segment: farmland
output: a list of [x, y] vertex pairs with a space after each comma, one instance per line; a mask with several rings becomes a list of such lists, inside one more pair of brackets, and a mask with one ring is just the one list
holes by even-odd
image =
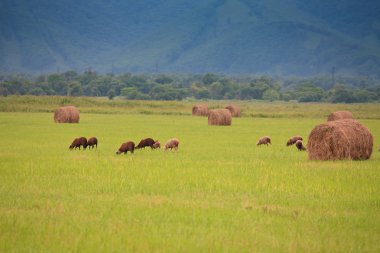
[[[52, 97], [13, 97], [0, 98], [0, 252], [65, 252], [69, 251], [92, 252], [121, 252], [125, 251], [156, 252], [380, 252], [380, 153], [376, 150], [380, 142], [380, 119], [379, 104], [348, 105], [244, 102], [237, 102], [243, 110], [243, 118], [234, 118], [231, 127], [207, 126], [207, 118], [191, 116], [191, 106], [205, 101], [159, 102]], [[309, 161], [306, 153], [284, 145], [288, 138], [298, 134], [306, 137], [314, 126], [324, 121], [328, 112], [347, 108], [373, 133], [376, 147], [370, 160], [329, 162]], [[134, 155], [115, 155], [121, 143], [132, 139], [136, 143], [144, 137], [152, 137], [163, 142], [174, 136], [180, 139], [179, 151], [136, 150]], [[76, 105], [81, 112], [80, 124], [54, 124], [52, 111], [65, 103]], [[71, 140], [80, 136], [99, 138], [98, 150], [68, 150]], [[256, 147], [257, 138], [270, 134], [273, 145]], [[232, 101], [209, 101], [213, 108], [224, 106]]]

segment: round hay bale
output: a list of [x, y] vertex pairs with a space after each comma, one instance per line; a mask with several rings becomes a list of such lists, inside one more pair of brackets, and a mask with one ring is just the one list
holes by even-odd
[[327, 121], [332, 121], [344, 119], [354, 119], [352, 113], [348, 111], [337, 111], [332, 113], [328, 116]]
[[56, 110], [54, 114], [54, 121], [57, 123], [79, 123], [80, 116], [77, 108], [73, 106], [65, 106]]
[[241, 117], [241, 112], [240, 108], [234, 105], [230, 105], [224, 108], [227, 109], [231, 112], [232, 117]]
[[373, 143], [373, 136], [367, 128], [357, 121], [352, 119], [346, 119], [344, 120], [330, 121], [315, 127], [310, 133], [307, 145], [309, 159], [314, 160], [340, 160], [344, 159], [361, 160], [369, 159], [372, 153]]
[[192, 111], [192, 115], [199, 116], [208, 116], [209, 112], [209, 109], [207, 105], [195, 105], [194, 107], [193, 105]]
[[211, 125], [231, 125], [232, 117], [230, 111], [226, 109], [215, 109], [209, 111], [208, 120], [208, 124]]

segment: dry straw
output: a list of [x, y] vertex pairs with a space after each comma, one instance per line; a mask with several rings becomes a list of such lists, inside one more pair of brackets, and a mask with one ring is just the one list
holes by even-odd
[[209, 125], [231, 125], [232, 117], [230, 111], [226, 109], [214, 109], [216, 110], [211, 110], [209, 111], [208, 122]]
[[80, 115], [79, 117], [79, 112], [77, 108], [73, 106], [64, 106], [66, 107], [62, 107], [56, 110], [54, 114], [54, 121], [57, 123], [79, 123]]
[[192, 115], [199, 116], [208, 116], [209, 112], [209, 109], [207, 105], [195, 105], [194, 107], [193, 105], [192, 111]]
[[232, 117], [241, 117], [241, 112], [240, 108], [234, 105], [230, 105], [224, 108], [227, 109], [231, 112]]
[[332, 121], [344, 119], [353, 119], [353, 116], [351, 112], [347, 111], [337, 111], [332, 113], [328, 116], [327, 121]]
[[339, 160], [343, 159], [364, 160], [369, 159], [372, 153], [373, 143], [373, 136], [367, 128], [357, 121], [352, 119], [346, 119], [344, 120], [330, 121], [317, 126], [311, 131], [307, 145], [309, 159], [316, 160]]

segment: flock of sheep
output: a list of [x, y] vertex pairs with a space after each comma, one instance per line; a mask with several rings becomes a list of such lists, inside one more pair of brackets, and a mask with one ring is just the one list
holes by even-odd
[[[151, 138], [145, 138], [147, 139], [142, 139], [136, 147], [134, 141], [129, 141], [122, 144], [116, 153], [116, 154], [120, 154], [122, 153], [127, 154], [128, 151], [133, 154], [135, 149], [141, 149], [147, 147], [151, 147], [151, 149], [157, 149], [161, 148], [161, 143], [157, 140], [155, 141]], [[80, 150], [82, 146], [84, 151], [88, 146], [89, 148], [90, 149], [96, 147], [96, 149], [98, 144], [98, 140], [96, 137], [92, 137], [88, 139], [84, 137], [78, 137], [80, 138], [75, 138], [72, 143], [69, 147], [69, 149], [75, 149], [79, 148], [79, 150]], [[168, 140], [164, 146], [165, 150], [169, 150], [175, 149], [173, 150], [178, 150], [179, 143], [179, 139], [173, 138]]]
[[[287, 146], [291, 146], [295, 144], [296, 148], [300, 151], [305, 151], [306, 149], [302, 143], [303, 139], [301, 136], [294, 136], [288, 140], [286, 144]], [[271, 144], [271, 138], [268, 136], [263, 136], [265, 137], [261, 137], [257, 143], [258, 147], [260, 145], [267, 145]]]
[[[340, 160], [344, 159], [359, 160], [365, 160], [371, 157], [373, 146], [373, 136], [369, 129], [354, 118], [351, 112], [347, 111], [338, 111], [330, 114], [327, 119], [327, 122], [315, 126], [310, 133], [307, 144], [307, 148], [303, 145], [301, 136], [294, 136], [287, 142], [287, 146], [295, 145], [299, 151], [307, 151], [310, 160]], [[221, 109], [217, 109], [209, 110], [208, 105], [195, 105], [192, 110], [192, 114], [196, 116], [208, 116], [208, 125], [222, 125], [227, 126], [231, 125], [232, 117], [241, 117], [241, 110], [236, 106], [231, 105]], [[55, 111], [54, 121], [58, 123], [79, 123], [79, 111], [73, 106], [62, 107]], [[91, 148], [97, 147], [97, 140], [94, 136], [88, 140], [83, 136], [74, 140], [70, 148], [77, 148], [82, 146], [84, 149], [88, 146]], [[153, 149], [160, 148], [160, 143], [151, 138], [147, 138], [140, 141], [136, 148], [137, 149], [148, 146]], [[122, 144], [117, 153], [118, 154], [130, 152], [133, 153], [135, 148], [134, 142], [129, 141]], [[173, 149], [177, 150], [179, 143], [178, 139], [170, 139], [165, 145], [165, 150], [169, 149]], [[271, 144], [271, 140], [269, 136], [264, 136], [257, 141], [257, 145], [266, 145]]]

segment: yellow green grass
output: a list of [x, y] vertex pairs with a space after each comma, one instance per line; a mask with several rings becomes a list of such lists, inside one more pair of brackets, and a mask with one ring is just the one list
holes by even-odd
[[[234, 119], [231, 127], [208, 127], [206, 118], [183, 115], [141, 114], [137, 112], [125, 112], [122, 106], [118, 113], [82, 113], [80, 124], [54, 124], [52, 113], [1, 112], [0, 120], [0, 252], [380, 252], [380, 153], [375, 150], [369, 161], [309, 162], [306, 153], [284, 145], [288, 138], [297, 134], [307, 137], [312, 127], [326, 119], [315, 115], [318, 108], [306, 107], [304, 116], [269, 118], [246, 117]], [[121, 143], [130, 140], [137, 142], [144, 137], [152, 137], [163, 142], [172, 137], [180, 138], [179, 152], [165, 152], [161, 150], [138, 150], [132, 155], [115, 155]], [[72, 138], [98, 136], [99, 146], [97, 150], [68, 150]], [[371, 130], [375, 138], [375, 144], [379, 144], [380, 131], [378, 119], [361, 119], [363, 123]], [[271, 135], [273, 146], [256, 147], [257, 139], [264, 135]], [[179, 111], [188, 105], [184, 102], [179, 102]], [[372, 109], [370, 105], [362, 110], [369, 114]], [[164, 105], [168, 102], [140, 102]], [[108, 106], [93, 109], [108, 111]], [[271, 108], [272, 104], [263, 104], [259, 106]], [[148, 112], [152, 108], [142, 105]], [[307, 108], [313, 116], [308, 118]], [[249, 102], [245, 107], [254, 108]]]

